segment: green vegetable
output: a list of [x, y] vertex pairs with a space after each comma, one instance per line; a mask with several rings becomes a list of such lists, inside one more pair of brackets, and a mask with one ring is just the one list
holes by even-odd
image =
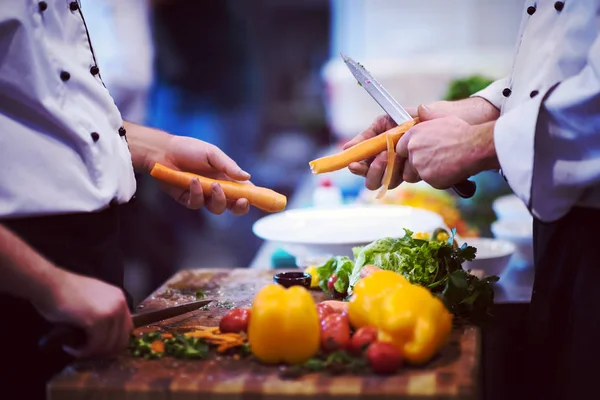
[[367, 264], [375, 265], [383, 269], [400, 273], [406, 277], [409, 282], [427, 287], [431, 290], [441, 289], [445, 284], [448, 274], [460, 269], [462, 263], [466, 260], [474, 260], [476, 249], [471, 246], [464, 245], [460, 248], [455, 248], [454, 243], [455, 229], [448, 236], [448, 241], [426, 240], [412, 238], [413, 232], [405, 228], [405, 235], [400, 238], [385, 238], [377, 240], [362, 248], [355, 250], [356, 258], [353, 271], [350, 280], [350, 286], [353, 287], [360, 278], [360, 270]]
[[[405, 228], [405, 236], [398, 238], [382, 238], [362, 247], [353, 248], [354, 259], [352, 271], [349, 275], [348, 287], [350, 292], [360, 278], [361, 269], [366, 265], [374, 265], [386, 270], [390, 270], [403, 275], [409, 282], [423, 286], [442, 299], [449, 310], [458, 317], [474, 323], [481, 323], [490, 312], [494, 295], [492, 283], [498, 281], [498, 277], [494, 276], [487, 277], [481, 280], [462, 268], [462, 263], [476, 259], [476, 248], [463, 244], [459, 248], [455, 242], [456, 229], [449, 232], [437, 229], [430, 240], [412, 238], [413, 232]], [[346, 257], [333, 257], [318, 269], [321, 289], [327, 292], [327, 280], [333, 273], [345, 278], [347, 269], [352, 261]], [[436, 240], [441, 232], [447, 233], [439, 236], [448, 240]]]
[[337, 256], [330, 259], [323, 265], [316, 268], [317, 273], [319, 277], [319, 285], [321, 289], [327, 292], [328, 290], [327, 284], [330, 277], [335, 274], [338, 278], [334, 285], [336, 291], [343, 294], [347, 292], [349, 285], [350, 276], [353, 270], [354, 262], [349, 258], [345, 256]]
[[466, 271], [461, 269], [456, 271], [449, 276], [441, 296], [447, 308], [456, 316], [460, 319], [475, 321], [484, 321], [489, 312], [489, 307], [493, 304], [494, 294], [491, 284], [499, 280], [498, 276], [491, 276], [480, 279]]
[[460, 79], [453, 80], [450, 84], [444, 97], [444, 100], [458, 100], [467, 98], [490, 85], [493, 81], [492, 79], [479, 75], [474, 75], [469, 77]]
[[167, 339], [165, 342], [165, 353], [176, 358], [193, 359], [200, 359], [208, 357], [209, 345], [202, 339], [191, 337], [187, 337], [183, 335], [176, 335], [171, 339]]
[[202, 290], [197, 290], [195, 296], [197, 301], [198, 300], [199, 300], [205, 297], [206, 296], [205, 292], [201, 291]]
[[368, 364], [364, 357], [356, 357], [343, 350], [339, 350], [326, 355], [321, 353], [315, 357], [310, 359], [303, 364], [290, 367], [283, 372], [284, 376], [296, 378], [306, 373], [315, 372], [327, 372], [331, 374], [338, 374], [346, 372], [357, 372], [367, 370]]
[[165, 353], [158, 353], [151, 349], [151, 344], [156, 340], [162, 340], [162, 335], [157, 332], [153, 332], [144, 335], [140, 337], [136, 337], [132, 336], [129, 343], [129, 348], [132, 354], [137, 357], [142, 357], [148, 359], [157, 359], [163, 357]]
[[[129, 347], [132, 354], [137, 357], [143, 357], [147, 359], [155, 359], [160, 358], [166, 355], [177, 358], [192, 359], [200, 359], [208, 357], [209, 346], [204, 340], [197, 338], [187, 337], [183, 335], [176, 335], [172, 338], [168, 339], [163, 339], [161, 334], [157, 332], [153, 332], [137, 337], [131, 337]], [[165, 353], [160, 353], [154, 352], [151, 347], [152, 341], [161, 340], [165, 342]]]

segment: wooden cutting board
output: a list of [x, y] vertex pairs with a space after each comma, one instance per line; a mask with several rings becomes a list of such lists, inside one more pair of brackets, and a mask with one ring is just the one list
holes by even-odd
[[[451, 340], [438, 357], [422, 368], [405, 367], [396, 375], [385, 377], [375, 375], [357, 376], [332, 376], [324, 373], [307, 375], [296, 379], [282, 378], [278, 367], [261, 365], [248, 359], [235, 360], [230, 357], [216, 357], [210, 360], [192, 361], [164, 358], [160, 360], [146, 360], [132, 357], [126, 354], [116, 359], [81, 363], [68, 367], [49, 384], [48, 391], [50, 400], [74, 399], [149, 400], [167, 399], [171, 400], [198, 399], [224, 400], [235, 399], [389, 399], [479, 399], [480, 338], [479, 329], [468, 327], [453, 332]], [[154, 330], [158, 327], [169, 330], [188, 327], [195, 325], [217, 326], [221, 316], [234, 307], [249, 307], [255, 294], [264, 286], [272, 282], [273, 270], [226, 269], [181, 270], [140, 305], [140, 309], [149, 310], [195, 300], [198, 289], [206, 293], [206, 298], [216, 299], [207, 308], [170, 319], [141, 330]], [[314, 289], [313, 294], [317, 302], [325, 299], [325, 293]]]

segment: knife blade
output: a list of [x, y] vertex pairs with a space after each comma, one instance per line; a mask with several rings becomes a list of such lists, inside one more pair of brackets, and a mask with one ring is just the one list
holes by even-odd
[[[346, 55], [341, 53], [344, 62], [350, 71], [360, 84], [389, 116], [399, 125], [405, 122], [413, 119], [410, 115], [377, 80], [372, 75], [365, 67]], [[464, 198], [470, 198], [475, 194], [476, 188], [475, 182], [468, 180], [452, 185], [453, 190], [460, 196]]]
[[[61, 324], [55, 327], [49, 334], [41, 339], [39, 343], [40, 349], [45, 352], [53, 352], [60, 351], [64, 345], [74, 348], [80, 347], [85, 344], [86, 337], [82, 329], [69, 325]], [[132, 314], [132, 322], [135, 328], [151, 324], [160, 321], [175, 317], [198, 309], [212, 302], [214, 300], [204, 299], [151, 311], [146, 311]]]

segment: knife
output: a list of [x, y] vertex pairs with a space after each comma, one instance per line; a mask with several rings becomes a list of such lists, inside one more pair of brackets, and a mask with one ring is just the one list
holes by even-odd
[[[372, 75], [359, 63], [342, 53], [341, 55], [347, 67], [360, 84], [392, 119], [399, 125], [402, 123], [413, 119], [410, 115]], [[453, 190], [462, 198], [470, 198], [476, 193], [476, 183], [470, 180], [466, 180], [452, 186]]]
[[[39, 343], [40, 349], [45, 352], [58, 351], [64, 346], [68, 346], [74, 348], [80, 347], [85, 344], [86, 337], [82, 329], [70, 325], [60, 324], [55, 327], [49, 334], [41, 339]], [[196, 310], [212, 302], [214, 300], [201, 300], [155, 310], [136, 313], [132, 314], [132, 322], [135, 328], [151, 324]]]

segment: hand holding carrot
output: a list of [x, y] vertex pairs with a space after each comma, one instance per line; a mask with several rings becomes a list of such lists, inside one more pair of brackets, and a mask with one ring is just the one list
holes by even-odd
[[[251, 175], [242, 170], [235, 162], [216, 146], [193, 138], [177, 136], [171, 136], [163, 151], [158, 153], [161, 157], [156, 157], [148, 167], [152, 168], [156, 162], [174, 170], [194, 173], [206, 177], [224, 181], [237, 181], [241, 184], [253, 186], [249, 179]], [[234, 215], [243, 215], [249, 211], [250, 203], [247, 198], [241, 197], [236, 199], [228, 200], [221, 184], [214, 182], [203, 187], [199, 179], [189, 179], [186, 183], [185, 187], [162, 180], [161, 185], [168, 194], [181, 204], [191, 209], [199, 209], [203, 207], [215, 214], [221, 214], [228, 208]]]

